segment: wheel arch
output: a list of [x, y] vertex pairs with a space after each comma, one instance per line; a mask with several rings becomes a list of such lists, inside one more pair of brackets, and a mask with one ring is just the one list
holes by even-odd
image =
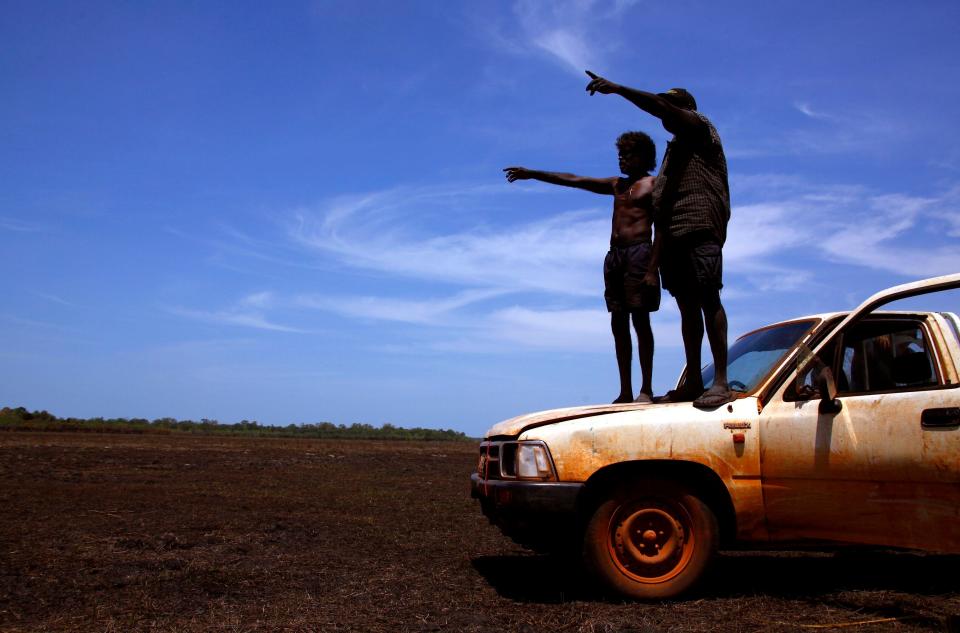
[[587, 481], [578, 501], [579, 510], [585, 517], [589, 517], [611, 489], [626, 482], [647, 479], [658, 479], [674, 481], [686, 486], [706, 503], [716, 516], [720, 531], [721, 546], [733, 542], [736, 538], [737, 530], [736, 513], [729, 490], [717, 473], [706, 466], [697, 462], [678, 460], [639, 460], [617, 463], [606, 466], [593, 473]]

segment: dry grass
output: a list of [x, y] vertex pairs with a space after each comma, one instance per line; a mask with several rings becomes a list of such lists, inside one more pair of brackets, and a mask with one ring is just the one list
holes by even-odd
[[722, 555], [699, 595], [666, 604], [626, 603], [600, 596], [571, 564], [522, 552], [486, 523], [467, 493], [475, 446], [456, 443], [293, 440], [235, 438], [4, 433], [0, 443], [0, 631], [382, 631], [413, 630], [624, 632], [659, 631], [879, 631], [946, 630], [960, 611], [960, 558], [889, 553], [832, 555], [780, 553]]

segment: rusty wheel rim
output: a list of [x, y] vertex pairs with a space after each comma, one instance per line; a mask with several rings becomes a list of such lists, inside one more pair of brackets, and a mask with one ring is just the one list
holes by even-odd
[[623, 574], [640, 583], [657, 583], [667, 581], [682, 572], [692, 557], [695, 536], [692, 529], [692, 518], [680, 504], [669, 504], [659, 501], [640, 501], [620, 506], [611, 519], [608, 547], [611, 558]]

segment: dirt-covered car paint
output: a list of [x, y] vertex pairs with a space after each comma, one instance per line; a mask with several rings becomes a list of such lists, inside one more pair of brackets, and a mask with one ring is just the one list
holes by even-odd
[[764, 538], [765, 532], [759, 483], [760, 463], [757, 401], [755, 397], [746, 397], [714, 410], [700, 410], [686, 403], [644, 405], [635, 409], [579, 418], [552, 425], [536, 426], [520, 434], [519, 439], [543, 440], [550, 448], [560, 481], [586, 482], [594, 475], [610, 465], [665, 460], [703, 465], [717, 475], [727, 489], [737, 514], [737, 530], [741, 538]]

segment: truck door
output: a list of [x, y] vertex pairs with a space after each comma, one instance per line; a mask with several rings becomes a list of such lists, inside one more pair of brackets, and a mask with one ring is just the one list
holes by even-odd
[[960, 548], [960, 400], [956, 385], [948, 385], [933, 342], [931, 324], [921, 315], [882, 318], [878, 315], [860, 320], [820, 351], [821, 360], [833, 369], [840, 411], [820, 413], [820, 394], [805, 393], [806, 376], [787, 382], [763, 410], [760, 421], [762, 490], [771, 539], [784, 540], [811, 538], [950, 551]]

